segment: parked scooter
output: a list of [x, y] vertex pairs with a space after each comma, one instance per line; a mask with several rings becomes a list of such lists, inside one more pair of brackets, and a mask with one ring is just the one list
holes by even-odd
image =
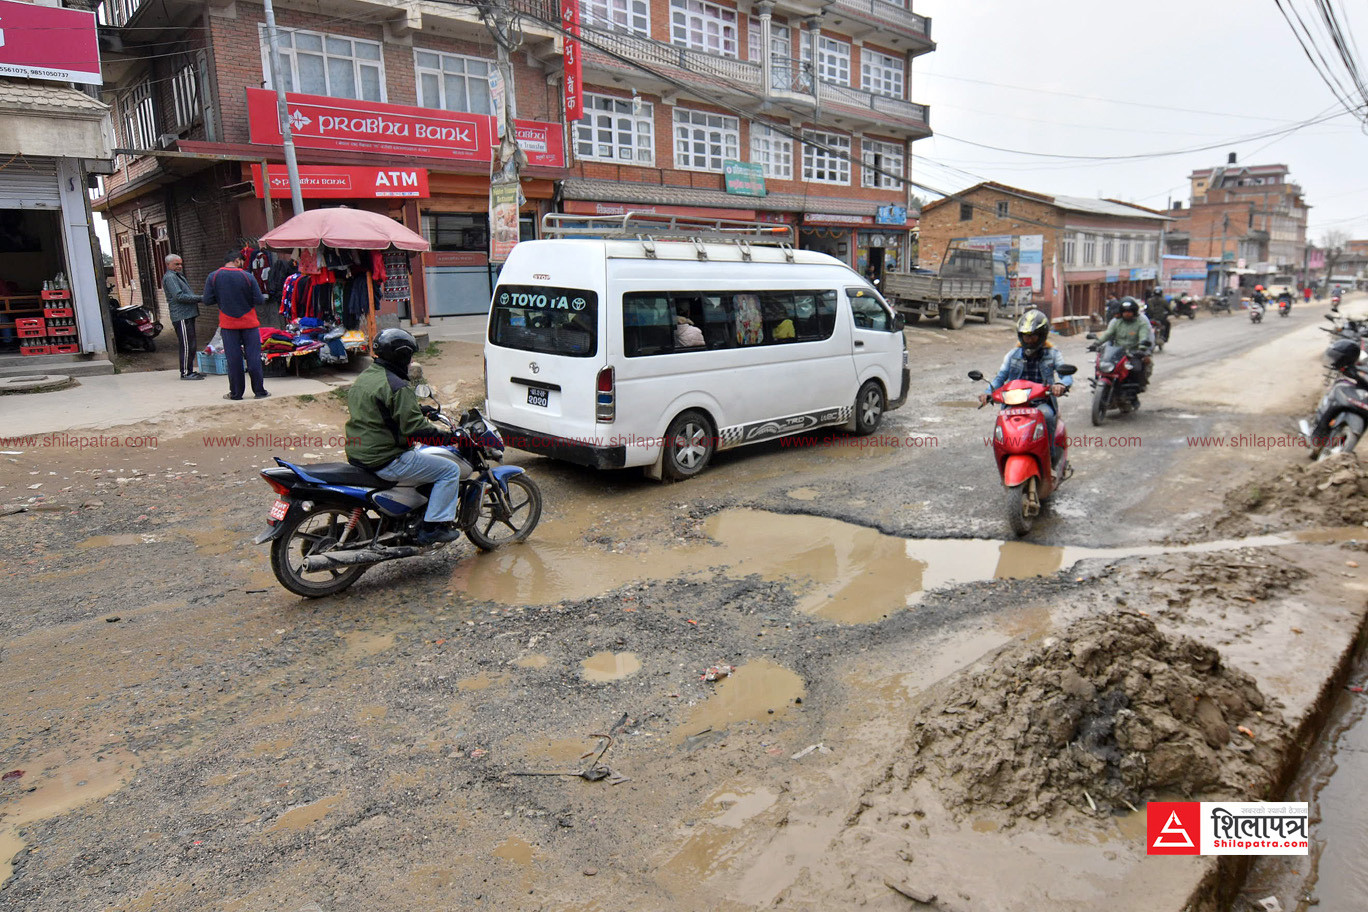
[[[278, 496], [269, 513], [269, 528], [254, 540], [256, 544], [271, 543], [271, 565], [277, 579], [287, 590], [304, 597], [320, 597], [340, 592], [354, 583], [371, 566], [386, 561], [428, 553], [445, 545], [414, 545], [433, 485], [401, 486], [348, 463], [297, 465], [276, 457], [277, 468], [264, 469], [260, 475]], [[527, 539], [540, 520], [543, 495], [522, 467], [493, 465], [503, 458], [504, 442], [495, 428], [473, 407], [457, 423], [442, 413], [439, 406], [424, 408], [428, 417], [447, 426], [459, 439], [450, 446], [420, 446], [423, 452], [454, 460], [458, 456], [474, 470], [460, 482], [458, 525], [474, 545], [486, 551]], [[416, 390], [420, 398], [432, 398], [431, 389], [420, 383]]]
[[156, 348], [155, 337], [161, 333], [164, 327], [161, 322], [153, 320], [147, 307], [135, 304], [120, 306], [117, 298], [108, 298], [111, 324], [117, 349], [124, 351], [140, 351], [153, 352]]
[[[1044, 503], [1072, 473], [1067, 457], [1068, 445], [1064, 422], [1057, 408], [1054, 437], [1055, 455], [1052, 459], [1045, 418], [1036, 404], [1049, 399], [1051, 394], [1047, 386], [1032, 381], [1013, 380], [991, 393], [991, 400], [1004, 406], [999, 412], [994, 429], [993, 452], [1007, 496], [1007, 513], [1012, 530], [1019, 537], [1028, 534]], [[1072, 376], [1077, 370], [1075, 365], [1061, 364], [1056, 371], [1063, 376]], [[975, 369], [967, 374], [971, 380], [983, 382], [984, 375]]]
[[[1097, 354], [1094, 377], [1089, 381], [1093, 391], [1091, 410], [1091, 421], [1094, 426], [1102, 426], [1109, 410], [1117, 410], [1124, 414], [1137, 410], [1139, 406], [1139, 393], [1143, 385], [1145, 370], [1144, 359], [1148, 356], [1149, 347], [1144, 344], [1134, 352], [1128, 352], [1121, 346], [1114, 343], [1106, 343]], [[1098, 352], [1099, 347], [1095, 342], [1087, 348], [1091, 352]], [[1097, 338], [1096, 333], [1088, 333], [1085, 338], [1092, 340]]]
[[1335, 374], [1330, 387], [1321, 399], [1312, 418], [1299, 420], [1298, 427], [1307, 443], [1311, 459], [1323, 458], [1336, 453], [1352, 453], [1368, 425], [1368, 378], [1359, 366], [1368, 360], [1368, 355], [1352, 339], [1341, 339], [1331, 344], [1323, 355], [1324, 365]]

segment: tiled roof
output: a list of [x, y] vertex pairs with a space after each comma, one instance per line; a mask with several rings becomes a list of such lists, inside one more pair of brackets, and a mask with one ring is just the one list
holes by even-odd
[[53, 113], [87, 118], [100, 116], [108, 112], [109, 106], [67, 85], [26, 80], [0, 79], [0, 110], [12, 110], [22, 113]]

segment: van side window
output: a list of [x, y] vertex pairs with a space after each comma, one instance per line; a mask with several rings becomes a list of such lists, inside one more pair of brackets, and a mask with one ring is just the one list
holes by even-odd
[[858, 288], [848, 288], [847, 293], [850, 298], [855, 328], [891, 332], [893, 324], [892, 315], [882, 301], [864, 289]]
[[834, 331], [836, 316], [836, 294], [833, 290], [820, 292], [799, 292], [795, 294], [795, 317], [796, 337], [798, 341], [819, 341], [830, 337]]
[[[692, 292], [690, 291], [632, 292], [623, 295], [624, 350], [627, 358], [687, 351], [699, 351], [825, 340], [831, 337], [835, 330], [837, 291], [794, 291]], [[679, 317], [685, 317], [702, 332], [703, 344], [684, 345], [676, 328]]]
[[669, 293], [648, 292], [624, 295], [623, 310], [624, 345], [627, 356], [650, 355], [673, 351], [674, 347], [673, 338], [675, 321]]

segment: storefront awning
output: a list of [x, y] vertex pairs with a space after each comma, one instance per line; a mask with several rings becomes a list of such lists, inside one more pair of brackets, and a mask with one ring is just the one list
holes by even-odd
[[108, 106], [73, 88], [23, 80], [0, 79], [0, 155], [8, 156], [18, 153], [26, 156], [89, 159], [109, 159], [113, 157], [114, 137]]

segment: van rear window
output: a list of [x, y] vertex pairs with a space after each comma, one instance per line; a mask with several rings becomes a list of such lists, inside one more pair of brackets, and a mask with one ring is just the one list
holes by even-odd
[[541, 353], [581, 357], [595, 356], [597, 347], [597, 294], [590, 290], [540, 286], [499, 285], [494, 292], [488, 340], [498, 346]]

